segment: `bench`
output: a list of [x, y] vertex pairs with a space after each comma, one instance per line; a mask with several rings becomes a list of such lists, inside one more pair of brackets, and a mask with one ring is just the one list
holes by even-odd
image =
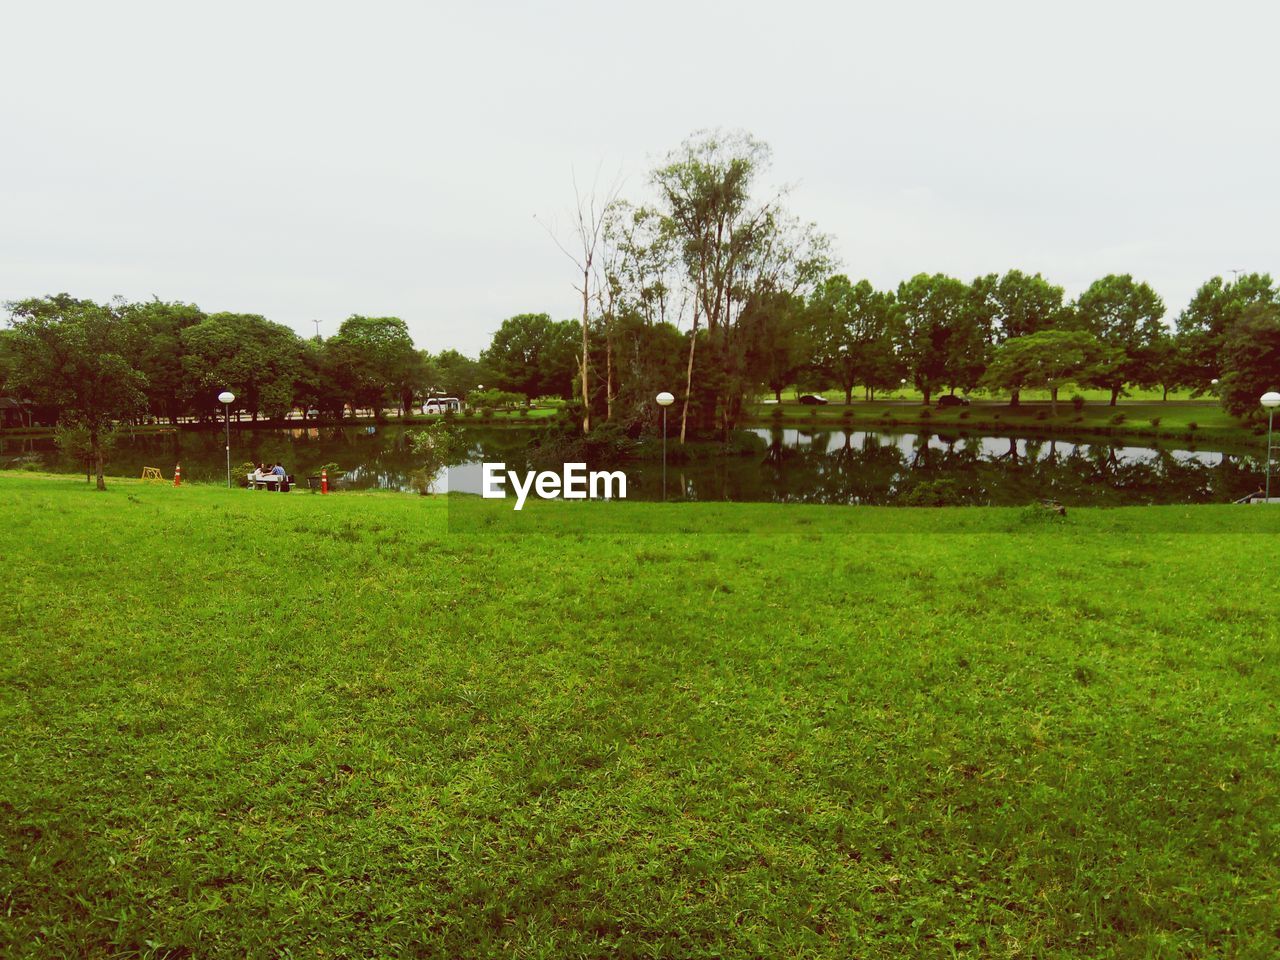
[[264, 489], [279, 491], [280, 485], [282, 481], [290, 488], [294, 483], [294, 478], [291, 474], [284, 477], [276, 476], [267, 476], [257, 477], [253, 474], [247, 474], [246, 477], [248, 486], [251, 490]]

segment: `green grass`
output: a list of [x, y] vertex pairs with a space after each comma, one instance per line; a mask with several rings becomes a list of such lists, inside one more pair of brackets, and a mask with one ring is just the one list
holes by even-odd
[[[1129, 957], [1274, 956], [1280, 924], [1280, 730], [1274, 573], [1280, 514], [1262, 506], [1072, 511], [1061, 524], [1020, 510], [885, 510], [757, 505], [613, 504], [650, 534], [450, 534], [444, 500], [385, 494], [318, 496], [116, 482], [102, 495], [73, 479], [0, 474], [5, 581], [0, 619], [0, 956], [68, 956]], [[1190, 513], [1218, 534], [1177, 533]]]

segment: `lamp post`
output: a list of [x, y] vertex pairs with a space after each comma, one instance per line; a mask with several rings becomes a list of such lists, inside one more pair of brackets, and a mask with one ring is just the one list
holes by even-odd
[[229, 404], [235, 400], [235, 395], [229, 391], [223, 391], [218, 396], [218, 400], [224, 404], [226, 443], [226, 465], [227, 487], [231, 488], [230, 453], [229, 430]]
[[663, 428], [662, 465], [662, 500], [666, 500], [666, 471], [667, 449], [667, 409], [674, 401], [674, 396], [669, 392], [663, 391], [656, 396], [656, 401], [662, 409]]
[[1268, 412], [1267, 456], [1265, 500], [1270, 503], [1270, 484], [1272, 441], [1272, 431], [1275, 408], [1280, 405], [1280, 392], [1270, 391], [1260, 397], [1260, 403]]

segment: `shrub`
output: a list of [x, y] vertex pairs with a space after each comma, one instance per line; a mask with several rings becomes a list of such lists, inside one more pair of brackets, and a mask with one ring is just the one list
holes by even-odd
[[1161, 422], [1161, 417], [1154, 417], [1149, 420], [1150, 426], [1154, 428], [1158, 428]]
[[529, 417], [530, 412], [528, 407], [520, 407], [519, 410], [519, 415], [522, 417]]
[[420, 465], [410, 473], [410, 483], [419, 494], [426, 495], [433, 491], [436, 475], [457, 457], [464, 445], [453, 426], [441, 420], [423, 429], [408, 434], [409, 445]]
[[[477, 412], [474, 407], [468, 407], [465, 411], [464, 415], [469, 418], [476, 416]], [[448, 414], [446, 414], [446, 418], [448, 418]]]
[[931, 419], [932, 415], [930, 410], [925, 409], [921, 411], [920, 410], [919, 419], [924, 420]]
[[1198, 423], [1194, 421], [1188, 423], [1188, 428], [1190, 431], [1194, 431], [1198, 429]]
[[1027, 524], [1043, 525], [1050, 524], [1063, 524], [1067, 522], [1066, 510], [1059, 505], [1048, 503], [1033, 503], [1023, 508], [1019, 514], [1020, 523]]
[[933, 507], [966, 505], [971, 499], [953, 478], [921, 481], [903, 496], [901, 502], [908, 506], [924, 506]]
[[1069, 399], [1076, 411], [1082, 410], [1086, 401], [1084, 396], [1080, 394], [1075, 394]]
[[1112, 417], [1109, 422], [1114, 425], [1118, 425], [1123, 424], [1126, 420], [1126, 415], [1123, 413], [1118, 413]]

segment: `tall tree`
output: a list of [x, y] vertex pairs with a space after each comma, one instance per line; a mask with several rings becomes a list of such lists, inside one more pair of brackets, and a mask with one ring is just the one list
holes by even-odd
[[812, 294], [810, 305], [814, 328], [815, 360], [844, 392], [846, 405], [851, 403], [853, 389], [861, 384], [868, 399], [872, 399], [876, 390], [889, 389], [897, 385], [902, 375], [902, 366], [895, 347], [900, 331], [899, 310], [893, 293], [876, 291], [868, 280], [861, 280], [854, 284], [843, 274], [825, 279]]
[[167, 418], [173, 424], [184, 411], [187, 392], [187, 374], [183, 364], [183, 331], [203, 321], [206, 315], [194, 304], [161, 302], [158, 298], [151, 301], [124, 304], [119, 308], [121, 316], [128, 326], [127, 356], [133, 367], [147, 378], [146, 394], [149, 411], [154, 416]]
[[1113, 361], [1099, 367], [1092, 383], [1111, 392], [1110, 404], [1114, 406], [1126, 386], [1143, 378], [1144, 351], [1155, 345], [1167, 331], [1163, 323], [1165, 308], [1163, 301], [1147, 283], [1135, 282], [1130, 274], [1118, 275], [1111, 274], [1096, 281], [1076, 300], [1073, 324], [1093, 334], [1102, 345], [1111, 349]]
[[494, 382], [487, 385], [522, 394], [531, 399], [545, 394], [568, 397], [572, 394], [575, 370], [580, 370], [577, 348], [578, 327], [575, 321], [554, 321], [546, 314], [521, 314], [505, 320], [482, 355], [481, 360], [491, 373]]
[[1261, 417], [1260, 398], [1264, 393], [1280, 389], [1280, 304], [1256, 302], [1248, 305], [1228, 328], [1223, 340], [1220, 391], [1224, 408], [1235, 417], [1248, 418]]
[[404, 320], [397, 317], [374, 317], [353, 315], [342, 322], [337, 334], [326, 342], [326, 348], [341, 376], [341, 383], [353, 407], [371, 408], [378, 419], [384, 417], [384, 408], [394, 402], [404, 413], [406, 409], [405, 397], [411, 407], [414, 393], [425, 386], [421, 381], [421, 361]]
[[[1064, 291], [1062, 287], [1051, 284], [1038, 273], [1030, 275], [1013, 268], [1001, 276], [991, 274], [975, 279], [971, 286], [975, 300], [983, 304], [990, 318], [990, 338], [993, 345], [998, 346], [1009, 340], [1055, 328], [1067, 322], [1069, 312], [1064, 303]], [[1020, 398], [1019, 391], [1015, 389], [1010, 392], [1010, 404], [1016, 407]]]
[[778, 292], [761, 295], [745, 305], [741, 318], [747, 350], [746, 366], [750, 374], [759, 377], [774, 393], [776, 399], [781, 400], [781, 391], [795, 382], [802, 371], [812, 366], [814, 350], [810, 320], [804, 299], [790, 294]]
[[116, 421], [137, 416], [146, 410], [145, 378], [132, 367], [125, 355], [130, 329], [115, 308], [62, 295], [9, 303], [13, 333], [8, 345], [15, 359], [16, 377], [22, 390], [37, 402], [58, 407], [60, 424], [81, 426], [87, 434], [89, 451], [99, 491], [106, 489], [103, 467], [103, 440]]
[[1094, 366], [1104, 357], [1104, 348], [1091, 333], [1079, 330], [1043, 330], [1009, 339], [997, 348], [984, 376], [983, 383], [993, 389], [1015, 392], [1025, 388], [1049, 389], [1053, 416], [1057, 414], [1058, 390], [1065, 384], [1083, 381], [1092, 375]]
[[468, 357], [453, 349], [447, 349], [432, 357], [433, 378], [432, 385], [446, 395], [465, 400], [472, 391], [485, 382], [486, 374], [479, 362]]
[[591, 430], [591, 335], [591, 304], [593, 300], [602, 301], [602, 291], [592, 285], [597, 279], [597, 255], [602, 242], [606, 222], [617, 199], [617, 186], [601, 197], [594, 187], [586, 193], [580, 188], [575, 174], [573, 180], [575, 203], [572, 245], [565, 245], [552, 234], [557, 245], [574, 264], [581, 281], [574, 286], [581, 298], [580, 349], [578, 353], [578, 373], [583, 411], [582, 429], [585, 434]]
[[205, 416], [215, 415], [218, 408], [216, 397], [224, 389], [236, 394], [236, 410], [248, 411], [254, 421], [261, 415], [280, 418], [292, 408], [294, 387], [299, 375], [299, 338], [291, 328], [267, 320], [258, 314], [216, 313], [182, 330], [183, 369], [188, 401], [196, 411]]
[[910, 377], [927, 405], [935, 392], [969, 378], [970, 370], [963, 355], [970, 338], [967, 334], [972, 325], [967, 317], [969, 288], [963, 281], [941, 274], [928, 275], [921, 273], [900, 284], [896, 299], [902, 312], [901, 352], [910, 372]]
[[828, 241], [810, 225], [801, 224], [782, 210], [780, 197], [761, 202], [752, 197], [752, 186], [769, 161], [766, 145], [744, 133], [701, 132], [688, 140], [652, 174], [659, 193], [662, 223], [680, 257], [684, 282], [689, 286], [693, 315], [681, 419], [681, 443], [687, 435], [700, 322], [705, 324], [710, 355], [705, 368], [714, 399], [714, 414], [720, 430], [726, 434], [737, 422], [745, 394], [755, 387], [745, 367], [747, 343], [738, 322], [747, 304], [768, 292], [806, 293], [829, 269]]
[[1183, 380], [1198, 395], [1208, 391], [1222, 372], [1222, 354], [1229, 331], [1250, 305], [1280, 304], [1280, 294], [1269, 274], [1250, 273], [1241, 275], [1232, 283], [1216, 275], [1201, 286], [1177, 319], [1177, 329], [1185, 361]]

